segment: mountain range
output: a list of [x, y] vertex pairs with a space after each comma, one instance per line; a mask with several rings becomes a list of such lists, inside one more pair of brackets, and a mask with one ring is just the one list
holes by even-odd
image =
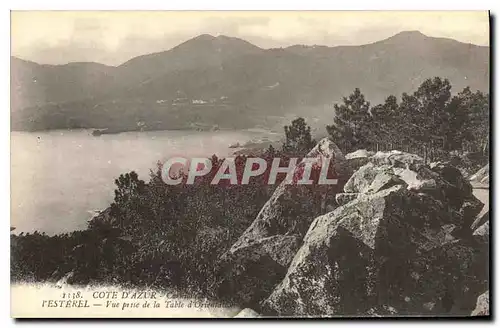
[[300, 115], [317, 121], [331, 118], [333, 114], [332, 104], [340, 101], [358, 86], [372, 105], [381, 102], [391, 94], [399, 97], [404, 92], [412, 92], [427, 78], [438, 76], [449, 79], [456, 93], [468, 85], [473, 90], [489, 91], [489, 47], [467, 44], [451, 39], [429, 37], [417, 31], [407, 31], [374, 43], [357, 46], [312, 46], [296, 45], [284, 48], [263, 49], [241, 39], [225, 36], [200, 35], [166, 51], [136, 57], [118, 66], [81, 62], [62, 65], [42, 65], [11, 56], [11, 129], [27, 131], [75, 128], [106, 128], [116, 131], [147, 129], [231, 128], [270, 127], [280, 123], [286, 115]]

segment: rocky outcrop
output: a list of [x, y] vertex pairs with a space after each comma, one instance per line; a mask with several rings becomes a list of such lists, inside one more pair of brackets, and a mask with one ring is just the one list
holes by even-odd
[[63, 276], [62, 278], [57, 281], [55, 285], [57, 288], [61, 288], [65, 287], [70, 284], [71, 284], [72, 280], [73, 279], [75, 275], [73, 271], [71, 271]]
[[[263, 207], [257, 217], [249, 227], [240, 237], [222, 258], [223, 262], [227, 264], [225, 267], [226, 273], [232, 276], [232, 281], [238, 281], [238, 285], [225, 286], [242, 297], [243, 304], [251, 305], [260, 300], [264, 289], [268, 294], [277, 282], [283, 277], [289, 264], [299, 247], [301, 240], [313, 219], [325, 209], [327, 204], [335, 204], [334, 196], [337, 191], [341, 191], [344, 182], [349, 178], [350, 174], [345, 164], [345, 158], [337, 146], [331, 140], [324, 138], [305, 156], [316, 160], [317, 166], [325, 163], [325, 158], [330, 160], [331, 170], [334, 170], [339, 181], [338, 185], [330, 186], [327, 193], [320, 189], [326, 186], [288, 184], [284, 182], [278, 186], [270, 199]], [[299, 173], [304, 166], [304, 160], [295, 168], [295, 173]], [[265, 287], [261, 282], [265, 280]], [[268, 291], [266, 286], [271, 286]], [[331, 198], [321, 197], [325, 195]]]
[[[302, 233], [306, 231], [309, 224], [315, 217], [310, 217], [312, 208], [309, 208], [315, 203], [315, 199], [306, 199], [307, 195], [296, 191], [302, 186], [287, 184], [283, 182], [277, 188], [270, 199], [263, 207], [257, 217], [249, 227], [232, 247], [230, 251], [231, 253], [241, 247], [243, 247], [257, 240], [274, 235], [296, 233], [300, 234], [300, 229], [293, 229], [298, 225], [305, 228]], [[330, 158], [334, 168], [340, 178], [345, 177], [349, 177], [350, 173], [346, 171], [345, 164], [345, 159], [342, 153], [333, 142], [326, 138], [320, 141], [305, 157], [310, 158], [317, 159], [319, 163], [323, 158]], [[304, 161], [297, 165], [295, 172], [298, 172], [300, 167], [303, 167]], [[306, 208], [300, 208], [294, 205], [298, 202], [303, 204]]]
[[487, 164], [470, 177], [470, 179], [471, 183], [480, 185], [481, 186], [489, 187], [489, 164]]
[[359, 193], [374, 192], [393, 185], [406, 183], [394, 173], [392, 167], [385, 165], [377, 166], [370, 162], [369, 162], [354, 173], [352, 177], [347, 182], [343, 190], [348, 193]]
[[388, 152], [384, 152], [380, 151], [370, 157], [370, 161], [378, 165], [385, 165], [383, 164], [390, 165], [396, 167], [408, 167], [412, 165], [420, 165], [424, 164], [423, 158], [417, 155], [396, 150], [393, 150]]
[[360, 195], [357, 199], [315, 220], [312, 224], [284, 279], [263, 304], [266, 309], [279, 315], [312, 315], [319, 316], [342, 315], [364, 315], [379, 304], [389, 304], [401, 314], [431, 314], [447, 313], [455, 306], [455, 311], [463, 313], [463, 300], [471, 299], [470, 295], [464, 295], [463, 287], [470, 291], [477, 291], [475, 279], [467, 278], [462, 269], [473, 264], [473, 249], [454, 237], [453, 233], [461, 220], [459, 213], [449, 213], [445, 205], [428, 195], [408, 191], [404, 185], [398, 185], [378, 192]]
[[486, 316], [490, 315], [489, 306], [489, 290], [477, 297], [477, 299], [476, 308], [472, 311], [471, 315], [474, 316]]
[[350, 153], [346, 155], [345, 156], [347, 164], [349, 167], [353, 172], [357, 170], [362, 166], [368, 163], [370, 159], [370, 158], [374, 153], [368, 151], [364, 149], [361, 149], [354, 152]]
[[489, 241], [489, 221], [486, 222], [475, 230], [473, 234], [480, 242], [484, 243], [488, 243]]
[[374, 155], [374, 153], [365, 149], [360, 149], [353, 152], [349, 153], [345, 155], [345, 158], [347, 161], [355, 159], [362, 158], [368, 159], [370, 157]]
[[369, 162], [354, 173], [344, 187], [345, 193], [371, 193], [388, 188], [394, 185], [405, 185], [407, 189], [416, 192], [424, 192], [445, 203], [453, 210], [458, 211], [462, 214], [464, 222], [464, 229], [470, 230], [470, 226], [474, 221], [484, 205], [472, 193], [472, 186], [462, 175], [458, 169], [446, 163], [434, 163], [429, 166], [425, 165], [422, 159], [416, 155], [393, 151], [388, 153], [379, 152], [370, 158]]
[[337, 193], [335, 197], [336, 203], [340, 206], [341, 206], [355, 199], [359, 196], [359, 193]]
[[489, 221], [489, 217], [490, 217], [489, 211], [486, 211], [483, 215], [479, 215], [476, 219], [472, 224], [470, 229], [474, 231], [485, 223]]
[[[482, 227], [472, 234], [471, 225], [483, 205], [472, 195], [472, 187], [456, 168], [447, 163], [434, 163], [428, 167], [419, 156], [397, 151], [366, 155], [367, 161], [346, 181], [343, 192], [335, 192], [337, 208], [310, 221], [305, 212], [295, 211], [296, 216], [285, 210], [286, 200], [299, 201], [287, 197], [286, 191], [281, 185], [250, 227], [230, 250], [238, 263], [266, 258], [267, 264], [259, 266], [260, 271], [268, 273], [284, 272], [266, 280], [266, 291], [253, 301], [261, 301], [259, 312], [268, 315], [293, 316], [336, 316], [445, 315], [469, 315], [474, 307], [478, 295], [488, 288], [488, 261], [486, 233], [488, 227]], [[283, 222], [307, 222], [307, 232], [292, 229]], [[279, 249], [273, 257], [269, 253], [270, 249]]]

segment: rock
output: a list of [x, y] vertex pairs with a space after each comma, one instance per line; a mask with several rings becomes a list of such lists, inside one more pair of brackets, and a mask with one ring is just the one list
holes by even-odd
[[469, 179], [471, 183], [489, 187], [489, 164], [487, 164], [470, 177], [470, 179]]
[[348, 160], [358, 158], [368, 158], [374, 155], [374, 153], [370, 151], [368, 151], [364, 149], [360, 149], [345, 155], [346, 160]]
[[[458, 315], [469, 315], [474, 307], [477, 295], [487, 289], [489, 284], [488, 267], [489, 224], [472, 233], [471, 227], [482, 206], [472, 193], [472, 186], [452, 164], [440, 162], [427, 166], [420, 156], [398, 151], [378, 152], [374, 155], [361, 151], [350, 154], [345, 161], [336, 147], [318, 145], [308, 156], [317, 157], [326, 152], [335, 158], [334, 165], [346, 183], [324, 194], [301, 194], [296, 192], [298, 186], [280, 185], [254, 221], [227, 253], [229, 269], [237, 285], [234, 290], [240, 291], [245, 303], [265, 315], [294, 316], [323, 316]], [[330, 203], [318, 210], [317, 199], [325, 196], [334, 198], [337, 207]], [[353, 166], [347, 162], [361, 158], [364, 164], [351, 175], [349, 171]], [[319, 144], [331, 142], [322, 140]]]
[[482, 243], [489, 243], [489, 233], [490, 235], [489, 228], [489, 220], [482, 225], [476, 229], [473, 233], [474, 238], [479, 242]]
[[354, 173], [344, 186], [344, 191], [352, 193], [363, 193], [372, 191], [376, 192], [393, 185], [402, 184], [406, 185], [408, 189], [419, 191], [432, 190], [436, 189], [437, 185], [436, 181], [423, 176], [417, 172], [407, 168], [395, 167], [385, 164], [379, 166], [370, 162], [362, 167]]
[[[315, 215], [312, 206], [316, 202], [312, 199], [303, 198], [304, 195], [296, 192], [296, 189], [301, 186], [290, 185], [283, 182], [277, 188], [269, 200], [263, 207], [256, 218], [250, 226], [235, 243], [228, 252], [232, 253], [239, 248], [244, 247], [260, 239], [275, 235], [284, 235], [292, 233], [304, 234]], [[336, 171], [342, 174], [348, 175], [345, 171], [345, 159], [343, 155], [336, 145], [326, 138], [318, 143], [308, 154], [306, 157], [319, 159], [325, 157], [330, 158]], [[302, 203], [304, 207], [299, 207], [291, 208], [298, 203]], [[302, 227], [302, 229], [293, 229], [298, 226]], [[297, 167], [304, 163], [300, 162]]]
[[478, 220], [478, 214], [483, 210], [484, 204], [474, 196], [470, 195], [472, 196], [466, 198], [463, 203], [459, 211], [463, 215], [464, 219], [464, 226], [470, 229], [466, 230], [474, 230], [475, 226], [474, 224], [477, 220], [479, 221], [475, 224], [480, 224], [486, 221], [489, 217], [489, 211]]
[[[489, 221], [487, 221], [473, 231], [472, 237], [474, 242], [476, 243], [474, 248], [475, 254], [473, 259], [472, 268], [473, 272], [472, 276], [474, 276], [477, 282], [482, 289], [473, 297], [471, 297], [471, 302], [475, 301], [475, 297], [481, 292], [489, 288], [489, 276], [490, 254], [490, 236]], [[470, 274], [468, 271], [466, 274]]]
[[431, 165], [431, 169], [439, 175], [435, 178], [443, 192], [446, 199], [443, 199], [448, 202], [456, 208], [460, 209], [466, 220], [472, 222], [477, 215], [482, 210], [483, 205], [472, 193], [473, 189], [470, 183], [462, 174], [459, 169], [447, 163], [438, 162]]
[[245, 308], [237, 314], [234, 318], [257, 318], [261, 317], [257, 312], [249, 308]]
[[407, 188], [407, 183], [398, 176], [391, 172], [383, 171], [377, 174], [369, 186], [366, 191], [367, 192], [375, 193], [381, 190], [387, 189], [393, 186], [398, 185], [403, 185]]
[[375, 153], [362, 149], [345, 155], [346, 160], [351, 170], [354, 171], [358, 170], [360, 167], [366, 164], [370, 161], [370, 157]]
[[446, 163], [439, 162], [427, 167], [417, 155], [393, 151], [391, 152], [379, 152], [370, 158], [370, 162], [358, 169], [345, 184], [344, 189], [345, 193], [356, 193], [377, 192], [395, 185], [405, 185], [408, 190], [419, 193], [426, 193], [450, 205], [451, 209], [459, 211], [463, 216], [463, 221], [461, 225], [464, 229], [468, 228], [484, 205], [472, 194], [472, 186], [462, 175], [458, 169]]
[[56, 287], [61, 288], [65, 287], [66, 286], [71, 283], [71, 281], [74, 276], [75, 275], [73, 271], [71, 271], [63, 276], [60, 280], [56, 282]]
[[489, 306], [489, 290], [477, 297], [477, 299], [476, 308], [472, 311], [471, 316], [488, 316], [490, 315]]
[[398, 184], [406, 184], [409, 189], [413, 189], [417, 191], [428, 189], [432, 190], [437, 187], [437, 183], [434, 179], [439, 178], [439, 174], [435, 173], [425, 166], [422, 158], [416, 155], [397, 151], [389, 152], [378, 152], [370, 158], [368, 163], [358, 169], [351, 177], [344, 187], [344, 192], [367, 192], [369, 187], [375, 179], [378, 174], [383, 173], [378, 179], [377, 184], [383, 183], [380, 186], [374, 185], [374, 192], [384, 188], [385, 181], [390, 184], [387, 186]]
[[489, 221], [489, 210], [482, 215], [477, 217], [475, 221], [471, 224], [471, 230], [474, 231], [478, 228], [484, 224], [488, 221]]
[[232, 249], [232, 257], [237, 258], [243, 258], [246, 260], [256, 261], [264, 256], [268, 256], [277, 263], [282, 266], [287, 266], [290, 262], [294, 255], [300, 245], [300, 238], [294, 235], [290, 236], [276, 235], [275, 236], [267, 237], [245, 244], [245, 247], [240, 247]]
[[[253, 222], [226, 253], [221, 258], [224, 265], [224, 271], [232, 277], [233, 282], [228, 281], [229, 286], [222, 287], [241, 298], [243, 304], [251, 306], [260, 300], [259, 298], [272, 291], [274, 286], [283, 276], [312, 220], [324, 211], [328, 204], [322, 197], [330, 196], [333, 204], [335, 194], [341, 190], [350, 173], [345, 164], [345, 159], [342, 153], [332, 141], [326, 138], [320, 141], [305, 157], [316, 159], [320, 164], [322, 159], [329, 158], [331, 167], [337, 174], [340, 184], [331, 186], [326, 193], [316, 186], [296, 185], [283, 183], [278, 186], [270, 199], [263, 207]], [[296, 174], [304, 166], [304, 160], [295, 169]]]
[[384, 152], [380, 151], [373, 155], [370, 160], [374, 163], [378, 165], [382, 165], [384, 164], [402, 168], [408, 168], [414, 165], [421, 165], [425, 164], [423, 158], [417, 155], [404, 152], [396, 150], [393, 150], [389, 152]]
[[387, 305], [381, 305], [383, 306], [378, 306], [370, 308], [367, 312], [366, 315], [372, 317], [386, 317], [397, 316], [398, 312], [394, 307]]
[[395, 167], [393, 170], [394, 173], [403, 180], [407, 184], [407, 188], [414, 191], [419, 192], [430, 192], [438, 188], [436, 180], [432, 176], [419, 174], [420, 172], [406, 168]]
[[360, 193], [339, 193], [335, 195], [335, 197], [336, 203], [340, 206], [341, 206], [357, 198], [359, 194]]
[[362, 193], [366, 192], [377, 175], [382, 172], [391, 172], [391, 166], [376, 166], [370, 162], [360, 168], [355, 172], [346, 183], [343, 190], [347, 193]]
[[448, 163], [442, 162], [438, 162], [436, 163], [432, 163], [430, 167], [432, 171], [437, 173], [446, 181], [454, 186], [464, 194], [468, 194], [472, 192], [472, 187], [469, 181], [466, 180], [462, 174], [459, 169], [453, 166]]
[[325, 215], [318, 217], [311, 225], [283, 280], [263, 303], [264, 313], [283, 315], [316, 315], [321, 316], [344, 315], [363, 315], [382, 304], [389, 304], [401, 314], [417, 315], [449, 313], [453, 309], [455, 314], [470, 310], [472, 305], [466, 302], [478, 288], [475, 278], [465, 274], [473, 261], [474, 250], [452, 236], [453, 229], [462, 221], [460, 214], [450, 210], [445, 204], [429, 195], [408, 190], [404, 185], [396, 185], [375, 193], [367, 193]]

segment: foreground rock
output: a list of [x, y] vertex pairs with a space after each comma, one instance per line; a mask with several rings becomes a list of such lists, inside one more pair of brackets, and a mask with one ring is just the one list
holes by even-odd
[[373, 194], [366, 194], [326, 215], [317, 218], [311, 226], [284, 279], [265, 302], [265, 308], [280, 315], [362, 315], [379, 304], [389, 304], [401, 314], [440, 314], [449, 312], [453, 308], [456, 313], [470, 313], [470, 300], [478, 289], [477, 279], [464, 275], [463, 269], [473, 264], [473, 249], [452, 236], [461, 219], [458, 213], [450, 214], [442, 203], [427, 195], [410, 192], [402, 184]]
[[71, 271], [63, 276], [63, 277], [56, 282], [55, 286], [59, 288], [62, 288], [67, 286], [67, 285], [71, 284], [72, 280], [73, 279], [75, 274], [73, 273], [75, 272]]
[[477, 299], [476, 308], [472, 311], [471, 315], [474, 316], [487, 316], [490, 314], [489, 309], [489, 290], [477, 297]]
[[489, 242], [489, 221], [486, 222], [475, 230], [473, 234], [473, 235], [477, 241], [481, 243], [488, 244]]
[[489, 164], [487, 164], [470, 177], [470, 182], [479, 186], [489, 187]]
[[472, 222], [482, 208], [482, 204], [472, 194], [472, 187], [456, 168], [445, 163], [436, 163], [428, 167], [418, 156], [401, 152], [380, 152], [369, 158], [369, 162], [356, 171], [344, 187], [345, 194], [337, 195], [337, 201], [341, 206], [330, 213], [317, 217], [311, 225], [284, 278], [262, 304], [263, 313], [273, 315], [300, 316], [324, 316], [351, 315], [355, 316], [396, 314], [401, 315], [469, 315], [474, 307], [476, 298], [488, 285], [488, 267], [481, 241], [474, 238], [470, 227]]
[[354, 152], [345, 155], [346, 161], [349, 167], [353, 172], [357, 170], [362, 166], [368, 163], [370, 159], [370, 158], [374, 153], [368, 151], [364, 149], [361, 149]]
[[380, 151], [370, 158], [368, 163], [357, 170], [345, 185], [344, 191], [351, 194], [370, 193], [377, 192], [395, 185], [403, 185], [409, 190], [419, 193], [425, 193], [440, 201], [444, 202], [451, 210], [461, 212], [464, 222], [460, 225], [468, 234], [474, 221], [485, 205], [472, 194], [472, 186], [462, 175], [458, 169], [446, 163], [434, 163], [429, 166], [425, 165], [422, 159], [416, 155], [393, 151], [384, 153]]
[[[335, 171], [339, 181], [338, 185], [331, 186], [280, 184], [270, 199], [263, 207], [257, 217], [249, 227], [222, 258], [226, 264], [225, 269], [225, 274], [230, 276], [223, 288], [227, 289], [236, 294], [244, 305], [250, 306], [267, 297], [274, 287], [284, 276], [287, 268], [296, 252], [299, 248], [303, 237], [313, 219], [325, 211], [326, 207], [335, 205], [335, 194], [342, 189], [343, 183], [349, 178], [350, 173], [346, 167], [344, 155], [333, 142], [326, 138], [318, 143], [305, 157], [316, 159], [318, 163], [323, 163], [325, 158], [330, 159], [331, 168]], [[304, 162], [300, 162], [294, 172], [298, 173], [304, 166]], [[324, 186], [329, 189], [323, 190]]]

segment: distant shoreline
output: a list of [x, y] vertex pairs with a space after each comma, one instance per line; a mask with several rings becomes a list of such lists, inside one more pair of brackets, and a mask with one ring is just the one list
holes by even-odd
[[[177, 128], [167, 128], [169, 129], [162, 128], [140, 129], [132, 129], [116, 130], [111, 132], [107, 132], [101, 133], [109, 135], [112, 134], [117, 134], [131, 132], [144, 132], [167, 131], [182, 131], [205, 132], [229, 132], [233, 131], [238, 132], [245, 131], [253, 133], [262, 133], [279, 134], [281, 133], [270, 129], [252, 127], [254, 128], [244, 128], [240, 129], [236, 128], [228, 128], [220, 127], [216, 129], [205, 128], [199, 128], [179, 127]], [[31, 133], [42, 132], [73, 131], [82, 131], [101, 130], [105, 130], [108, 128], [81, 127], [83, 128], [69, 128], [47, 129], [31, 130], [15, 129], [11, 129], [10, 132], [27, 132]]]

